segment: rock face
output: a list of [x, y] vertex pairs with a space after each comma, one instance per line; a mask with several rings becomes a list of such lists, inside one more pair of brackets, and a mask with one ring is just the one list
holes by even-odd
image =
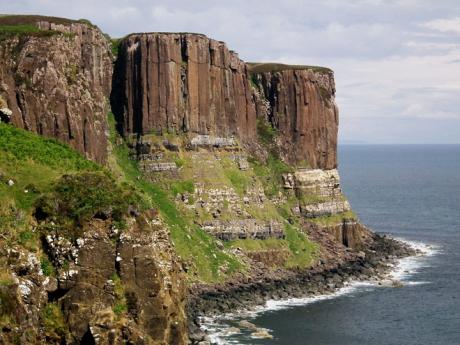
[[282, 226], [279, 222], [275, 221], [267, 222], [263, 223], [254, 219], [243, 219], [241, 220], [233, 220], [225, 221], [215, 220], [204, 222], [202, 225], [203, 230], [211, 234], [217, 238], [224, 241], [229, 241], [239, 239], [258, 239], [263, 240], [271, 238], [283, 239], [285, 236]]
[[[192, 132], [199, 135], [223, 137], [219, 142], [226, 143], [233, 134], [243, 142], [256, 137], [256, 117], [265, 117], [278, 132], [278, 142], [284, 160], [289, 163], [305, 163], [311, 168], [332, 169], [337, 166], [336, 151], [338, 123], [338, 111], [334, 100], [335, 90], [333, 71], [323, 69], [319, 71], [308, 67], [301, 69], [290, 68], [262, 71], [245, 64], [235, 53], [228, 50], [224, 43], [210, 39], [202, 35], [190, 34], [151, 33], [130, 35], [122, 41], [114, 75], [114, 86], [112, 96], [112, 107], [118, 120], [120, 130], [125, 136], [132, 134]], [[212, 145], [209, 139], [200, 137], [196, 140], [200, 146], [205, 142]], [[248, 79], [248, 69], [251, 75], [252, 86]]]
[[296, 69], [287, 65], [286, 69], [262, 70], [255, 68], [251, 71], [252, 77], [260, 88], [262, 97], [269, 102], [268, 110], [264, 102], [259, 102], [258, 115], [262, 116], [265, 111], [268, 119], [272, 126], [278, 130], [278, 141], [283, 159], [290, 163], [306, 163], [310, 168], [333, 169], [337, 167], [337, 155], [338, 109], [334, 101], [335, 87], [333, 72], [328, 70], [316, 71], [312, 68]]
[[114, 90], [112, 96], [112, 105], [121, 130], [124, 135], [135, 133], [139, 134], [173, 132], [189, 132], [205, 135], [213, 134], [222, 137], [235, 135], [243, 139], [254, 136], [256, 132], [255, 106], [253, 102], [245, 63], [239, 59], [237, 54], [229, 50], [223, 42], [216, 41], [199, 34], [181, 34], [149, 33], [131, 35], [122, 41], [114, 75]]
[[308, 218], [312, 218], [324, 216], [328, 216], [349, 211], [351, 210], [350, 204], [345, 198], [340, 187], [340, 178], [337, 169], [328, 170], [314, 169], [302, 169], [290, 174], [284, 175], [284, 188], [293, 188], [299, 200], [299, 209], [301, 214]]
[[[46, 252], [56, 264], [64, 263], [55, 276], [45, 277], [40, 265], [40, 261], [36, 254], [28, 252], [21, 248], [10, 249], [3, 253], [8, 260], [15, 281], [8, 292], [0, 289], [0, 293], [8, 294], [16, 311], [18, 323], [22, 329], [28, 328], [31, 332], [22, 332], [17, 336], [21, 343], [34, 344], [44, 343], [55, 344], [63, 343], [70, 344], [175, 344], [179, 345], [187, 343], [186, 320], [183, 307], [186, 290], [179, 263], [170, 244], [168, 233], [159, 220], [143, 215], [128, 221], [128, 228], [122, 232], [110, 225], [109, 221], [94, 219], [85, 226], [83, 236], [72, 242], [62, 237], [47, 237]], [[66, 324], [58, 335], [43, 330], [37, 325], [47, 302], [59, 306]], [[8, 343], [13, 332], [0, 339]]]
[[[52, 137], [69, 144], [92, 160], [104, 162], [106, 158], [107, 138], [106, 139], [108, 105], [106, 100], [111, 90], [112, 60], [108, 41], [99, 29], [88, 24], [63, 20], [58, 24], [48, 21], [47, 17], [42, 18], [37, 15], [35, 25], [39, 27], [40, 32], [2, 37], [0, 41], [0, 97], [11, 112], [10, 122], [17, 126], [45, 136]], [[2, 23], [9, 18], [0, 20]]]

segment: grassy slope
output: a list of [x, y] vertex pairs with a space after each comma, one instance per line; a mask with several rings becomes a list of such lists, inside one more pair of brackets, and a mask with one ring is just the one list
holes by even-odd
[[[86, 171], [106, 171], [108, 170], [89, 161], [66, 145], [5, 124], [0, 124], [0, 234], [8, 240], [22, 244], [29, 249], [34, 250], [37, 242], [29, 226], [35, 201], [40, 195], [51, 191], [55, 182], [64, 174]], [[178, 181], [153, 184], [143, 177], [135, 161], [129, 159], [128, 147], [124, 143], [114, 146], [109, 161], [109, 169], [118, 181], [128, 182], [143, 195], [148, 205], [158, 209], [169, 228], [177, 252], [189, 265], [189, 279], [210, 282], [223, 280], [234, 272], [246, 270], [244, 265], [233, 255], [219, 248], [216, 240], [201, 229], [193, 222], [197, 219], [195, 214], [176, 204], [174, 197], [177, 192], [192, 192], [195, 171], [188, 170], [188, 177]], [[248, 212], [257, 219], [266, 220], [277, 219], [285, 224], [286, 239], [282, 240], [259, 241], [254, 240], [231, 243], [227, 247], [239, 247], [251, 250], [255, 247], [288, 248], [292, 253], [286, 266], [308, 266], [314, 256], [315, 247], [296, 227], [285, 222], [287, 215], [268, 200], [261, 209], [247, 208]], [[262, 170], [262, 163], [252, 162], [252, 168], [247, 171], [240, 171], [234, 162], [224, 156], [217, 167], [209, 174], [209, 169], [203, 169], [197, 173], [205, 181], [232, 187], [242, 196], [250, 184], [259, 183], [270, 191], [279, 181], [281, 172], [288, 168], [275, 157], [271, 158], [272, 162]], [[181, 161], [185, 173], [190, 167], [189, 157], [182, 153], [177, 157], [171, 157]], [[112, 144], [116, 136], [113, 116], [110, 117]], [[13, 186], [8, 185], [9, 180], [14, 182]]]
[[[223, 280], [228, 275], [243, 268], [242, 264], [233, 256], [220, 250], [217, 246], [216, 240], [193, 223], [193, 221], [179, 210], [174, 202], [172, 194], [167, 190], [158, 184], [153, 184], [144, 179], [135, 161], [129, 159], [128, 148], [124, 143], [120, 145], [114, 145], [113, 152], [116, 164], [126, 180], [132, 183], [149, 197], [153, 207], [158, 209], [169, 228], [177, 253], [190, 264], [190, 276], [192, 280], [198, 280], [210, 282]], [[111, 140], [114, 144], [116, 135], [114, 118], [111, 114], [109, 120], [111, 131]]]
[[61, 32], [53, 30], [40, 30], [37, 25], [37, 22], [41, 21], [45, 21], [63, 25], [69, 25], [73, 23], [82, 23], [92, 27], [96, 27], [91, 22], [85, 19], [73, 20], [65, 18], [35, 15], [7, 15], [0, 15], [0, 40], [13, 36], [20, 36], [24, 35], [31, 36], [51, 36], [57, 34], [68, 36], [71, 36], [71, 34]]
[[[82, 171], [93, 171], [102, 169], [95, 164], [89, 161], [66, 145], [61, 144], [54, 140], [41, 137], [35, 134], [1, 123], [0, 125], [0, 232], [8, 238], [16, 238], [14, 230], [25, 228], [28, 219], [31, 215], [33, 204], [40, 194], [50, 191], [52, 185], [62, 174]], [[15, 184], [9, 185], [10, 180]]]
[[[237, 240], [225, 244], [227, 248], [240, 248], [246, 251], [273, 249], [286, 249], [290, 251], [290, 256], [286, 264], [287, 267], [308, 267], [315, 258], [316, 247], [299, 229], [298, 225], [290, 225], [285, 220], [292, 217], [289, 207], [285, 205], [280, 209], [270, 198], [283, 195], [282, 180], [281, 174], [293, 171], [293, 168], [282, 162], [275, 151], [270, 152], [267, 162], [261, 162], [256, 159], [249, 159], [250, 169], [243, 171], [239, 169], [234, 158], [235, 152], [217, 151], [210, 152], [206, 150], [171, 152], [163, 149], [163, 160], [168, 162], [180, 160], [182, 164], [178, 179], [169, 177], [160, 173], [154, 174], [158, 184], [153, 185], [147, 182], [141, 182], [147, 184], [143, 188], [157, 188], [168, 194], [161, 195], [162, 205], [157, 203], [160, 209], [168, 210], [168, 215], [172, 213], [171, 209], [178, 213], [183, 220], [189, 223], [194, 222], [201, 222], [213, 219], [212, 214], [198, 207], [198, 213], [172, 201], [176, 194], [186, 192], [192, 194], [194, 189], [193, 182], [203, 183], [207, 189], [212, 188], [233, 188], [241, 199], [240, 207], [253, 218], [263, 221], [277, 220], [285, 225], [286, 238], [282, 240], [275, 239], [263, 240]], [[269, 198], [260, 205], [256, 206], [254, 204], [244, 205], [242, 199], [250, 188], [260, 186]], [[276, 135], [274, 131], [262, 123], [258, 124], [259, 139], [267, 146], [272, 145]], [[225, 206], [221, 208], [220, 220], [246, 219], [247, 215], [242, 215], [228, 210]], [[153, 135], [148, 135], [151, 142], [160, 143], [166, 138]], [[185, 140], [179, 136], [167, 137], [170, 142], [179, 144]], [[141, 173], [136, 169], [130, 179], [135, 179]], [[118, 158], [127, 157], [127, 152], [118, 155]], [[121, 165], [128, 166], [134, 162], [128, 161]], [[180, 231], [173, 231], [173, 235], [179, 235]], [[177, 220], [173, 218], [171, 224], [176, 224]], [[164, 204], [165, 201], [170, 201], [171, 205]], [[127, 149], [118, 146], [117, 150]]]

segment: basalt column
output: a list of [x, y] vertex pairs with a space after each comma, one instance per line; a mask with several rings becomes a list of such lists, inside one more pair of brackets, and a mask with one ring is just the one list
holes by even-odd
[[122, 41], [115, 70], [112, 102], [119, 128], [123, 135], [155, 133], [160, 134], [165, 132], [174, 133], [186, 132], [227, 137], [234, 135], [243, 140], [255, 136], [256, 126], [255, 106], [247, 76], [247, 68], [235, 52], [229, 51], [224, 43], [210, 39], [203, 35], [193, 34], [148, 33], [130, 35]]

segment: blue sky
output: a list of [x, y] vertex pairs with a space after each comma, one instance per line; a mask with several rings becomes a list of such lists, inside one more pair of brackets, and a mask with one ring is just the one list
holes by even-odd
[[81, 0], [75, 1], [43, 0], [0, 0], [0, 8], [3, 13], [33, 13], [76, 18], [88, 18], [115, 38], [133, 32], [162, 31], [183, 31], [204, 33], [213, 38], [224, 41], [246, 61], [277, 61], [289, 63], [325, 65], [335, 70], [337, 88], [337, 100], [340, 110], [340, 142], [394, 143], [460, 143], [460, 2], [456, 0], [340, 0], [307, 1], [293, 0], [275, 1], [271, 0], [195, 1], [184, 0], [128, 1]]

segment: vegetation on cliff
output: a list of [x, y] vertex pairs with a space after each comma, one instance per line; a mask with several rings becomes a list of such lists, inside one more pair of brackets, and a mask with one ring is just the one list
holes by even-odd
[[[333, 169], [336, 165], [337, 118], [332, 72], [324, 67], [272, 64], [245, 64], [221, 42], [192, 34], [144, 34], [111, 41], [89, 22], [36, 16], [0, 16], [0, 37], [10, 38], [5, 55], [11, 55], [1, 67], [9, 86], [0, 88], [1, 107], [11, 113], [7, 118], [14, 126], [26, 128], [42, 136], [0, 122], [0, 326], [11, 332], [24, 315], [30, 315], [47, 342], [59, 343], [65, 336], [84, 343], [89, 335], [102, 339], [114, 324], [110, 337], [136, 336], [133, 325], [164, 343], [185, 343], [183, 306], [185, 297], [185, 282], [190, 286], [221, 284], [240, 279], [247, 280], [276, 272], [291, 274], [310, 267], [319, 261], [320, 245], [311, 240], [309, 229], [333, 226], [340, 246], [345, 237], [339, 223], [356, 219], [350, 211], [336, 211], [343, 203], [338, 177], [332, 173], [296, 181], [298, 168]], [[112, 55], [124, 56], [127, 61], [117, 61], [113, 80], [112, 107], [118, 117], [105, 115], [112, 71]], [[51, 24], [71, 25], [78, 39], [55, 36], [53, 30], [41, 31], [39, 27], [57, 28]], [[37, 37], [27, 49], [41, 58], [19, 60], [24, 47], [21, 37]], [[137, 65], [143, 53], [159, 55], [159, 61], [151, 66]], [[38, 73], [41, 61], [47, 61], [51, 67], [45, 77]], [[321, 212], [301, 213], [310, 206], [319, 208]], [[40, 87], [49, 79], [54, 81], [50, 90]], [[67, 146], [44, 136], [53, 136], [73, 147]]]

